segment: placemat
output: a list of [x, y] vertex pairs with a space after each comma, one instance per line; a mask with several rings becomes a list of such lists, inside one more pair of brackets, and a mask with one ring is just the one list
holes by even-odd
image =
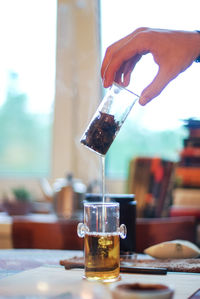
[[[144, 267], [148, 267], [167, 268], [167, 271], [172, 272], [183, 272], [196, 273], [200, 273], [200, 258], [188, 259], [134, 259], [125, 259], [121, 258], [120, 263], [121, 266], [127, 266]], [[76, 257], [70, 258], [71, 259], [60, 260], [60, 265], [64, 266], [67, 270], [71, 268], [71, 266], [84, 267], [84, 258]]]

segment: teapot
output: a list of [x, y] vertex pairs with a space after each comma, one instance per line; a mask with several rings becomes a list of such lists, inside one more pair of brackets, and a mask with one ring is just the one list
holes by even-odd
[[65, 178], [58, 178], [54, 183], [52, 189], [47, 181], [43, 180], [41, 184], [43, 193], [47, 199], [52, 201], [53, 205], [54, 211], [59, 218], [69, 218], [77, 216], [81, 211], [83, 206], [83, 202], [85, 198], [86, 191], [86, 187], [80, 179], [73, 178], [73, 176], [70, 172]]

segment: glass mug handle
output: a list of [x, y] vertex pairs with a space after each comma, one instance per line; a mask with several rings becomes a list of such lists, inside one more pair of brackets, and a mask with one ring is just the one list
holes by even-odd
[[[79, 223], [77, 227], [77, 233], [80, 238], [82, 238], [86, 235], [84, 234], [89, 231], [88, 227], [83, 223]], [[125, 224], [121, 224], [119, 228], [119, 234], [122, 239], [125, 239], [127, 234], [127, 229]]]
[[84, 234], [89, 231], [88, 227], [83, 223], [79, 223], [77, 227], [77, 233], [80, 238], [82, 238], [86, 235]]
[[121, 239], [125, 239], [127, 234], [127, 229], [125, 224], [121, 224], [119, 228], [119, 234], [121, 238]]

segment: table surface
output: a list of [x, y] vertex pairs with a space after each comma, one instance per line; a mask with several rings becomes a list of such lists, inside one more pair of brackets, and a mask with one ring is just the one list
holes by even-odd
[[[64, 294], [69, 294], [69, 292], [81, 292], [84, 283], [82, 278], [85, 271], [77, 269], [71, 270], [66, 270], [59, 264], [59, 260], [76, 256], [83, 256], [82, 251], [50, 250], [32, 250], [10, 249], [8, 250], [0, 250], [0, 296], [12, 296], [16, 298], [20, 298], [20, 296], [40, 296], [43, 298], [48, 298], [54, 296], [56, 298]], [[139, 282], [148, 283], [152, 282], [157, 283], [169, 284], [175, 288], [175, 299], [185, 299], [192, 295], [196, 290], [200, 288], [200, 274], [186, 273], [178, 273], [168, 272], [167, 275], [131, 274], [121, 274], [121, 282]], [[97, 299], [110, 299], [110, 294], [106, 286], [106, 290], [103, 289], [99, 290]], [[99, 288], [95, 286], [96, 292]], [[68, 298], [67, 295], [61, 298]], [[91, 284], [89, 286], [91, 289]]]

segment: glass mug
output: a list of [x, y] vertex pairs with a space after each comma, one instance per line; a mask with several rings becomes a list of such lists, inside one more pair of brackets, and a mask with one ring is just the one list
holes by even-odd
[[109, 202], [104, 203], [96, 202], [92, 202], [90, 203], [84, 203], [84, 223], [79, 223], [77, 228], [77, 232], [79, 237], [84, 237], [84, 246], [85, 268], [85, 278], [89, 280], [96, 281], [100, 280], [101, 281], [108, 282], [115, 281], [119, 279], [120, 267], [120, 242], [119, 238], [121, 237], [122, 239], [126, 237], [126, 226], [122, 223], [119, 227], [119, 203]]
[[116, 83], [114, 83], [108, 90], [96, 111], [82, 137], [81, 138], [80, 142], [91, 150], [103, 156], [106, 154], [111, 145], [120, 129], [127, 117], [132, 108], [139, 98], [139, 96], [134, 93], [126, 88], [123, 87]]

